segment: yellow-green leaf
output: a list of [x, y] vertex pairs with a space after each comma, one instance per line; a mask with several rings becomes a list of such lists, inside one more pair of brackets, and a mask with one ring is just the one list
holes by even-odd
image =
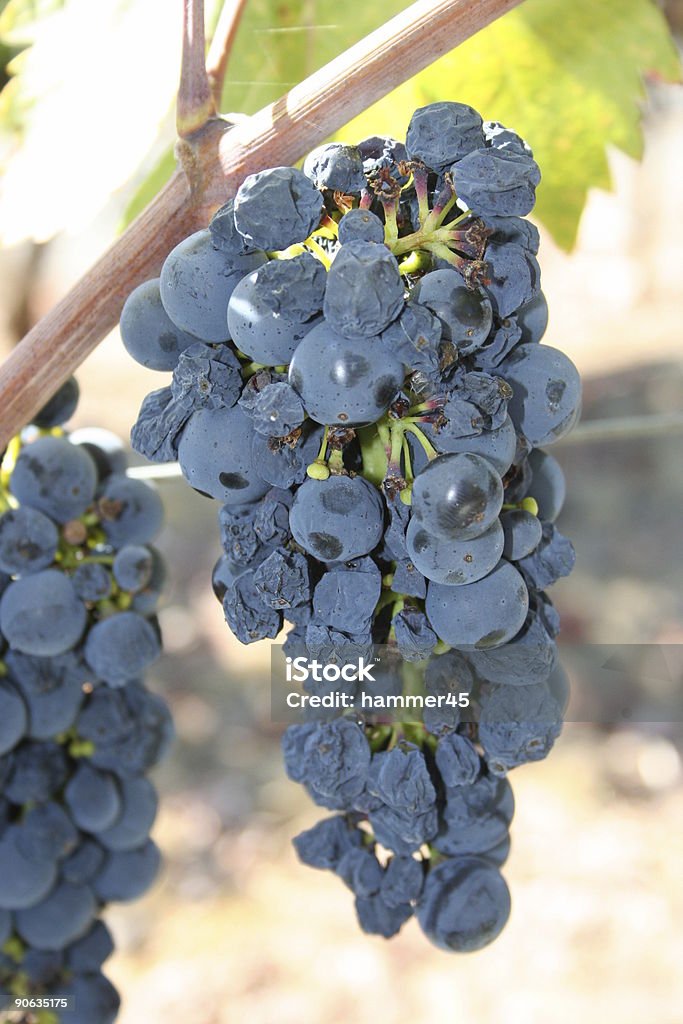
[[337, 0], [291, 0], [287, 3], [277, 0], [249, 0], [244, 12], [229, 64], [223, 96], [222, 109], [250, 114], [278, 98], [289, 89], [409, 5], [410, 0], [385, 0], [381, 5], [358, 0], [342, 3]]
[[681, 69], [664, 16], [650, 0], [528, 0], [378, 103], [338, 133], [338, 137], [353, 141], [378, 132], [403, 137], [413, 108], [438, 100], [451, 99], [469, 103], [488, 119], [501, 121], [524, 136], [532, 147], [543, 174], [535, 213], [565, 250], [572, 247], [589, 188], [609, 188], [611, 184], [606, 150], [613, 145], [637, 159], [642, 153], [641, 117], [645, 99], [643, 78], [648, 76], [677, 81]]

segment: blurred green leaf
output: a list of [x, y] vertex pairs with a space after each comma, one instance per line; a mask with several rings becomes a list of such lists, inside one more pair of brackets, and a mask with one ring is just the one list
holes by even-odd
[[[10, 77], [8, 66], [34, 39], [36, 21], [47, 16], [62, 6], [65, 0], [0, 0], [0, 89], [4, 88]], [[21, 119], [5, 96], [0, 104], [0, 123], [4, 130], [20, 131]]]
[[341, 3], [337, 0], [295, 0], [286, 4], [279, 0], [249, 0], [238, 31], [235, 47], [229, 61], [222, 105], [223, 111], [237, 111], [250, 114], [279, 98], [282, 94], [409, 5], [409, 0], [386, 0], [381, 4], [351, 2]]
[[177, 87], [180, 57], [182, 5], [178, 2], [163, 4], [155, 0], [10, 0], [0, 16], [0, 41], [26, 46], [10, 63], [11, 78], [0, 94], [0, 222], [5, 245], [29, 237], [42, 242], [63, 229], [78, 231], [90, 223], [113, 193], [128, 184], [153, 149]]
[[528, 0], [379, 102], [340, 131], [336, 137], [354, 141], [378, 132], [403, 137], [413, 108], [432, 101], [450, 99], [470, 103], [488, 119], [503, 121], [524, 136], [532, 147], [543, 174], [535, 213], [565, 250], [572, 248], [589, 188], [609, 188], [611, 184], [606, 149], [614, 145], [636, 159], [642, 154], [641, 120], [644, 97], [643, 78], [649, 76], [672, 81], [680, 78], [680, 67], [674, 44], [660, 10], [649, 0]]
[[0, 6], [0, 32], [3, 36], [11, 37], [13, 41], [29, 41], [33, 38], [36, 26], [40, 21], [64, 7], [68, 0], [5, 0]]

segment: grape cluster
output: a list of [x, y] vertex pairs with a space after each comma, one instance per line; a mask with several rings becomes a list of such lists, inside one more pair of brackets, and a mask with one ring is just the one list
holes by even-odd
[[[360, 926], [367, 932], [389, 938], [414, 914], [429, 940], [444, 950], [462, 952], [477, 949], [492, 941], [507, 921], [511, 900], [500, 870], [508, 855], [514, 803], [507, 773], [516, 766], [546, 757], [560, 732], [568, 693], [566, 676], [555, 660], [554, 644], [536, 624], [529, 631], [536, 636], [534, 650], [507, 645], [476, 655], [454, 649], [430, 656], [424, 664], [424, 693], [434, 704], [425, 708], [423, 720], [391, 722], [380, 715], [340, 717], [332, 711], [310, 710], [306, 722], [288, 727], [282, 741], [288, 777], [304, 786], [315, 803], [336, 813], [295, 838], [294, 845], [301, 860], [310, 866], [335, 872], [353, 892]], [[397, 653], [382, 664], [370, 689], [347, 683], [344, 691], [359, 704], [358, 693], [402, 694], [402, 657]], [[308, 691], [321, 696], [327, 687], [306, 683]], [[459, 695], [468, 694], [471, 702], [460, 708]], [[415, 660], [425, 656], [416, 644]]]
[[209, 223], [169, 253], [159, 279], [142, 284], [126, 301], [121, 323], [123, 344], [143, 365], [172, 372], [171, 384], [147, 396], [132, 431], [133, 447], [153, 461], [177, 460], [190, 485], [221, 503], [219, 519], [224, 552], [212, 580], [229, 626], [243, 644], [277, 637], [288, 622], [285, 651], [335, 661], [370, 655], [374, 644], [387, 645], [437, 693], [466, 688], [474, 694], [476, 720], [465, 723], [451, 707], [428, 712], [419, 728], [347, 717], [292, 726], [284, 738], [287, 771], [322, 805], [341, 813], [295, 841], [303, 861], [335, 870], [355, 893], [362, 928], [392, 935], [414, 910], [429, 938], [449, 949], [472, 949], [494, 938], [508, 914], [508, 895], [498, 869], [505, 856], [512, 805], [505, 773], [519, 764], [545, 756], [560, 729], [565, 694], [554, 660], [558, 618], [545, 590], [573, 567], [574, 549], [554, 525], [565, 496], [561, 468], [546, 448], [569, 432], [581, 413], [578, 371], [563, 353], [543, 342], [548, 309], [540, 286], [537, 229], [527, 220], [541, 175], [530, 148], [517, 134], [463, 104], [444, 101], [414, 111], [404, 143], [379, 135], [353, 145], [325, 144], [307, 155], [302, 168], [276, 167], [249, 176]]
[[[5, 451], [0, 478], [0, 969], [0, 991], [21, 997], [72, 996], [76, 1007], [63, 1012], [70, 1024], [110, 1024], [116, 1017], [120, 997], [100, 969], [113, 950], [112, 938], [100, 915], [107, 902], [135, 900], [154, 882], [161, 854], [149, 835], [157, 810], [157, 795], [146, 774], [165, 752], [174, 731], [166, 704], [143, 685], [142, 674], [160, 653], [160, 633], [154, 612], [165, 572], [159, 554], [150, 544], [161, 523], [161, 501], [152, 486], [126, 475], [126, 456], [118, 439], [102, 429], [81, 429], [67, 435], [61, 427], [74, 410], [79, 390], [70, 380]], [[62, 1019], [49, 1013], [45, 1021]]]

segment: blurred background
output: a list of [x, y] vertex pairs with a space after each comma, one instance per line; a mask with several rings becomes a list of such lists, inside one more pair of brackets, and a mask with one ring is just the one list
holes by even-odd
[[[169, 584], [160, 617], [167, 653], [151, 674], [151, 684], [171, 703], [179, 736], [171, 755], [155, 775], [163, 800], [154, 835], [167, 857], [163, 877], [147, 899], [106, 913], [118, 946], [107, 972], [123, 994], [120, 1024], [235, 1024], [365, 1024], [436, 1020], [497, 1024], [637, 1024], [679, 1024], [683, 1017], [683, 732], [680, 721], [613, 723], [610, 705], [570, 656], [576, 643], [612, 645], [661, 645], [668, 684], [681, 690], [679, 646], [683, 643], [682, 431], [647, 435], [637, 427], [620, 438], [568, 439], [553, 448], [568, 477], [568, 500], [558, 525], [575, 542], [578, 558], [574, 575], [553, 588], [576, 691], [568, 722], [548, 761], [513, 772], [516, 800], [512, 852], [504, 872], [514, 896], [511, 920], [500, 938], [484, 952], [454, 958], [430, 947], [413, 921], [390, 943], [359, 933], [350, 895], [336, 878], [297, 864], [290, 837], [320, 817], [301, 789], [283, 776], [278, 729], [269, 721], [269, 644], [244, 648], [231, 637], [210, 587], [210, 571], [219, 553], [216, 505], [176, 481], [161, 483], [168, 516], [160, 545], [169, 562]], [[540, 256], [551, 318], [547, 341], [571, 355], [585, 378], [585, 421], [682, 412], [681, 273], [683, 262], [683, 94], [680, 87], [650, 81], [639, 102], [646, 145], [642, 163], [609, 145], [606, 160], [614, 190], [589, 189], [574, 248], [546, 202]], [[127, 96], [120, 54], [111, 57], [122, 97], [120, 107], [101, 107], [100, 116], [127, 127], [119, 164], [93, 183], [96, 164], [83, 164], [68, 143], [78, 130], [84, 92], [73, 89], [75, 107], [60, 106], [61, 120], [13, 139], [1, 206], [6, 247], [0, 256], [0, 349], [2, 355], [47, 311], [111, 241], [127, 209], [167, 151], [172, 125], [163, 109], [177, 77], [178, 19], [157, 18], [154, 77], [138, 116]], [[127, 437], [144, 394], [168, 381], [132, 363], [114, 331], [79, 370], [82, 401], [73, 426], [99, 424]], [[274, 69], [261, 38], [244, 30], [236, 45], [249, 54], [252, 79], [242, 109], [253, 109], [267, 98], [267, 86], [287, 83], [287, 63]], [[316, 28], [309, 45], [335, 28], [313, 2], [269, 16]], [[125, 29], [135, 56], [146, 30], [141, 20]], [[665, 10], [677, 38], [683, 22], [682, 4], [670, 3]], [[97, 7], [79, 4], [84, 27]], [[378, 114], [376, 134], [394, 128]], [[236, 96], [244, 83], [227, 77]], [[20, 188], [21, 166], [32, 172]], [[72, 211], [81, 189], [80, 216]], [[498, 116], [493, 102], [483, 116]]]

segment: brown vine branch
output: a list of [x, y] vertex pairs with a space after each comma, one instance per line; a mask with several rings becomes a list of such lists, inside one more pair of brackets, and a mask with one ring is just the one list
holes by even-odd
[[234, 43], [247, 0], [225, 0], [219, 18], [209, 49], [206, 62], [206, 68], [212, 94], [216, 108], [220, 109], [221, 100], [228, 62]]
[[204, 0], [183, 0], [183, 38], [180, 81], [177, 99], [176, 123], [178, 136], [183, 139], [191, 136], [202, 128], [217, 111], [207, 73], [205, 51]]
[[150, 205], [53, 310], [35, 325], [0, 368], [0, 451], [117, 323], [126, 295], [142, 281], [156, 275], [167, 252], [186, 235], [204, 224], [212, 211], [233, 194], [245, 175], [268, 166], [290, 163], [378, 99], [522, 1], [513, 0], [419, 0], [279, 99], [232, 129], [218, 118], [211, 119], [192, 141], [195, 173], [192, 190], [184, 173], [178, 171]]

